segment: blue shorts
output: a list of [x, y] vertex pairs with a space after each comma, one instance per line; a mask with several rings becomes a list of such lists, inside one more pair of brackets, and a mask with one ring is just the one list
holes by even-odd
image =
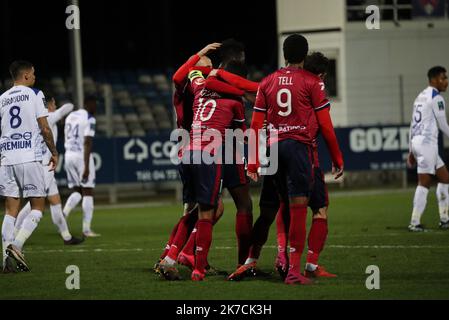
[[275, 182], [277, 187], [281, 188], [282, 184], [286, 186], [286, 192], [290, 198], [295, 197], [310, 197], [312, 192], [314, 176], [313, 155], [313, 151], [312, 147], [295, 140], [289, 139], [278, 142], [279, 163], [278, 166], [279, 170], [275, 175]]
[[183, 186], [183, 199], [184, 203], [196, 203], [216, 207], [221, 193], [223, 181], [222, 178], [222, 164], [206, 164], [202, 163], [198, 164], [193, 164], [193, 158], [199, 156], [201, 157], [201, 151], [195, 151], [193, 152], [186, 152], [183, 157], [190, 158], [190, 164], [185, 164], [185, 160], [180, 166], [180, 173]]
[[[263, 182], [260, 199], [259, 206], [269, 208], [279, 208], [281, 198], [284, 203], [289, 203], [287, 188], [285, 184], [277, 186], [274, 176], [265, 176]], [[328, 190], [324, 178], [323, 171], [319, 168], [314, 168], [314, 179], [313, 188], [310, 197], [308, 206], [314, 211], [329, 206]]]
[[249, 179], [246, 174], [245, 165], [243, 164], [223, 164], [223, 188], [230, 190], [249, 184]]

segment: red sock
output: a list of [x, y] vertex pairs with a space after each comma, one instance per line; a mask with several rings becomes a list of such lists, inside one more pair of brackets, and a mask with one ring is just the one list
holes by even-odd
[[307, 232], [306, 228], [307, 212], [307, 205], [296, 205], [290, 204], [290, 217], [291, 217], [289, 234], [290, 248], [290, 270], [296, 273], [301, 273], [301, 256], [305, 246], [306, 236]]
[[205, 273], [205, 269], [208, 264], [207, 259], [208, 254], [212, 241], [212, 236], [213, 224], [211, 220], [202, 219], [198, 221], [197, 233], [196, 234], [196, 244], [195, 265], [195, 269], [201, 271], [199, 272]]
[[194, 214], [186, 214], [181, 220], [178, 226], [178, 229], [175, 237], [167, 255], [170, 259], [177, 260], [179, 253], [186, 243], [189, 232], [192, 230], [197, 218]]
[[194, 255], [195, 253], [194, 251], [195, 247], [195, 243], [197, 230], [198, 226], [198, 221], [190, 236], [187, 242], [182, 251], [184, 253], [187, 255]]
[[253, 223], [253, 215], [245, 212], [238, 212], [236, 216], [236, 231], [238, 246], [238, 258], [239, 264], [244, 264], [249, 254], [251, 243], [251, 235]]
[[327, 238], [328, 230], [328, 223], [326, 219], [314, 219], [311, 228], [308, 239], [308, 246], [307, 263], [318, 265], [319, 256], [323, 249]]
[[175, 226], [172, 231], [170, 235], [170, 237], [167, 243], [164, 251], [160, 258], [160, 259], [164, 259], [167, 255], [170, 249], [177, 232], [180, 221], [175, 225]]
[[278, 253], [285, 253], [287, 248], [287, 233], [286, 226], [284, 222], [284, 211], [286, 208], [285, 203], [281, 202], [276, 218], [277, 231], [277, 235]]

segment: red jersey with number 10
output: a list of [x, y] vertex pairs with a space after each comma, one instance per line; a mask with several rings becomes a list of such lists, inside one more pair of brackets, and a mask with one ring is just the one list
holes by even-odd
[[[191, 133], [191, 141], [193, 144], [190, 149], [197, 150], [204, 150], [205, 146], [210, 146], [211, 141], [215, 140], [207, 134], [210, 129], [209, 133], [216, 132], [220, 133], [222, 138], [222, 143], [224, 143], [225, 134], [225, 130], [232, 128], [236, 124], [244, 130], [246, 129], [245, 123], [243, 102], [239, 99], [234, 99], [224, 98], [221, 94], [205, 89], [205, 80], [200, 71], [192, 71], [189, 77], [195, 98], [193, 105], [193, 119]], [[198, 141], [199, 137], [202, 140]]]
[[[254, 109], [255, 112], [266, 112], [267, 116], [268, 128], [271, 131], [277, 131], [279, 141], [289, 139], [293, 139], [309, 145], [313, 144], [317, 136], [319, 128], [315, 112], [322, 109], [331, 107], [326, 95], [324, 83], [319, 77], [305, 70], [292, 67], [288, 67], [279, 70], [265, 78], [260, 85]], [[270, 139], [270, 144], [277, 142]]]

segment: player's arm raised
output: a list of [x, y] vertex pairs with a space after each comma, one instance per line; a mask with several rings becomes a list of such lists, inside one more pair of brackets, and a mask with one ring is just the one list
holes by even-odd
[[41, 117], [37, 119], [38, 124], [41, 131], [41, 134], [52, 156], [51, 155], [50, 163], [47, 165], [50, 165], [50, 171], [54, 171], [56, 169], [58, 162], [58, 153], [55, 145], [54, 140], [53, 134], [49, 126], [47, 119], [47, 117]]
[[70, 103], [66, 103], [68, 104], [65, 104], [59, 108], [54, 112], [55, 114], [55, 122], [59, 122], [61, 120], [71, 112], [74, 110], [74, 105]]

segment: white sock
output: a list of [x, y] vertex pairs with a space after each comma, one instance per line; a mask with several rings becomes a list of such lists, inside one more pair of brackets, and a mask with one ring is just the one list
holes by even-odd
[[50, 207], [51, 215], [53, 223], [57, 226], [58, 230], [61, 235], [63, 239], [63, 240], [68, 241], [72, 239], [72, 236], [69, 231], [68, 227], [67, 222], [63, 215], [61, 203], [57, 205], [51, 205]]
[[164, 259], [167, 264], [171, 266], [175, 264], [176, 262], [176, 261], [167, 256], [164, 258]]
[[421, 186], [418, 186], [415, 193], [414, 202], [414, 206], [412, 216], [411, 224], [415, 226], [420, 225], [421, 223], [421, 218], [424, 211], [426, 207], [429, 189], [426, 188]]
[[25, 219], [31, 212], [31, 205], [29, 201], [22, 209], [18, 215], [16, 219], [15, 225], [14, 236], [18, 236], [17, 235], [21, 228]]
[[86, 233], [91, 231], [91, 224], [93, 216], [94, 206], [94, 201], [92, 196], [84, 196], [83, 199], [82, 203], [83, 215], [83, 233]]
[[448, 211], [449, 203], [449, 185], [445, 184], [439, 183], [437, 187], [437, 197], [439, 206], [440, 220], [441, 222], [446, 223], [449, 219]]
[[257, 262], [257, 259], [251, 258], [247, 258], [246, 262], [245, 260], [245, 265], [252, 264], [250, 263]]
[[308, 263], [306, 263], [306, 265], [305, 269], [310, 272], [314, 272], [317, 268], [319, 266], [314, 264]]
[[31, 212], [24, 221], [21, 229], [20, 230], [13, 243], [13, 245], [22, 251], [23, 247], [25, 243], [32, 234], [37, 227], [42, 217], [42, 212], [37, 210], [32, 210]]
[[5, 265], [6, 255], [6, 249], [14, 240], [14, 227], [16, 220], [15, 218], [11, 216], [6, 214], [4, 217], [2, 227], [1, 234], [2, 232], [2, 262], [3, 266]]
[[64, 207], [63, 212], [64, 216], [67, 218], [72, 210], [78, 205], [82, 198], [82, 196], [80, 193], [76, 192], [73, 192], [69, 197]]

